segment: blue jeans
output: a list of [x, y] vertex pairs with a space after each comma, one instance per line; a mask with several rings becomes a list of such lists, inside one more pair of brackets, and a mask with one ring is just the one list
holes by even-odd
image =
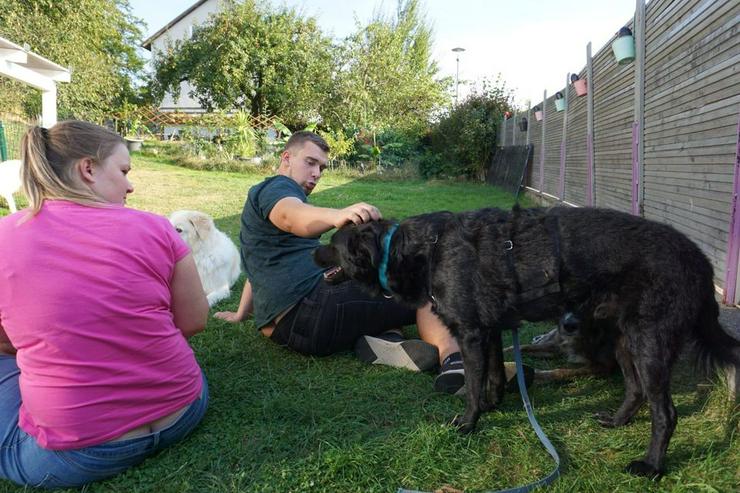
[[18, 383], [19, 375], [15, 357], [0, 355], [0, 478], [10, 480], [18, 484], [51, 489], [77, 487], [114, 476], [139, 463], [149, 456], [183, 439], [194, 429], [204, 416], [208, 402], [208, 391], [206, 379], [203, 375], [203, 390], [200, 398], [193, 402], [184, 414], [168, 427], [157, 432], [145, 436], [72, 450], [55, 451], [41, 448], [34, 438], [18, 427], [18, 418], [21, 401]]

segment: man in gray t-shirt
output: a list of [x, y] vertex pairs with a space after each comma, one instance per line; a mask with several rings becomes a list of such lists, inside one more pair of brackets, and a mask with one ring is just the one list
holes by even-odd
[[[253, 312], [256, 328], [263, 334], [278, 343], [305, 354], [324, 355], [354, 348], [359, 358], [370, 363], [385, 364], [423, 371], [442, 366], [434, 384], [437, 390], [450, 393], [461, 392], [464, 382], [464, 372], [457, 343], [428, 305], [418, 310], [412, 310], [384, 297], [371, 297], [352, 280], [334, 286], [323, 281], [323, 270], [314, 263], [310, 253], [318, 246], [320, 234], [348, 223], [359, 224], [382, 218], [377, 207], [359, 202], [341, 210], [310, 205], [306, 199], [316, 186], [327, 164], [329, 147], [321, 137], [311, 132], [301, 131], [292, 135], [280, 157], [278, 175], [267, 179], [250, 189], [242, 214], [240, 239], [242, 260], [247, 276], [237, 312], [217, 312], [215, 317], [234, 323], [244, 320]], [[405, 340], [396, 329], [414, 322], [422, 340]]]

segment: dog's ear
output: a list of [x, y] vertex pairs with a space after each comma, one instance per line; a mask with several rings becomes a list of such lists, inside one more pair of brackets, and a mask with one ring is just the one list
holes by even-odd
[[189, 218], [190, 223], [192, 224], [197, 236], [202, 239], [206, 238], [210, 234], [214, 227], [214, 224], [212, 218], [206, 214], [198, 212], [194, 212]]
[[314, 250], [313, 255], [314, 262], [320, 267], [327, 268], [338, 266], [340, 261], [337, 249], [332, 245], [323, 245]]

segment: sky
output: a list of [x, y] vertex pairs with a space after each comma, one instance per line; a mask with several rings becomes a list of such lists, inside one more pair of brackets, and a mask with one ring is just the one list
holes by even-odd
[[[499, 73], [509, 89], [514, 90], [514, 104], [523, 108], [530, 102], [533, 107], [542, 100], [544, 89], [551, 95], [564, 87], [568, 73], [579, 72], [586, 64], [586, 45], [592, 42], [592, 56], [608, 46], [614, 34], [634, 16], [636, 0], [421, 0], [428, 20], [434, 31], [434, 57], [438, 64], [440, 75], [455, 78], [458, 64], [453, 48], [460, 47], [466, 50], [459, 53], [459, 95], [461, 99], [475, 86], [479, 87], [484, 78], [495, 79]], [[315, 17], [325, 33], [339, 40], [354, 31], [357, 20], [364, 24], [378, 11], [389, 14], [395, 11], [396, 0], [271, 0], [273, 4], [294, 7], [306, 15]], [[146, 23], [145, 38], [157, 31], [193, 4], [196, 0], [130, 0], [133, 14]]]

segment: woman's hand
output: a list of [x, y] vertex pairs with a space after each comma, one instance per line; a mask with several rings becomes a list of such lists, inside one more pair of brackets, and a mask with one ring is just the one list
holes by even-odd
[[237, 323], [243, 321], [247, 316], [242, 316], [236, 312], [225, 311], [223, 312], [218, 312], [214, 313], [213, 318], [220, 319], [230, 323]]

